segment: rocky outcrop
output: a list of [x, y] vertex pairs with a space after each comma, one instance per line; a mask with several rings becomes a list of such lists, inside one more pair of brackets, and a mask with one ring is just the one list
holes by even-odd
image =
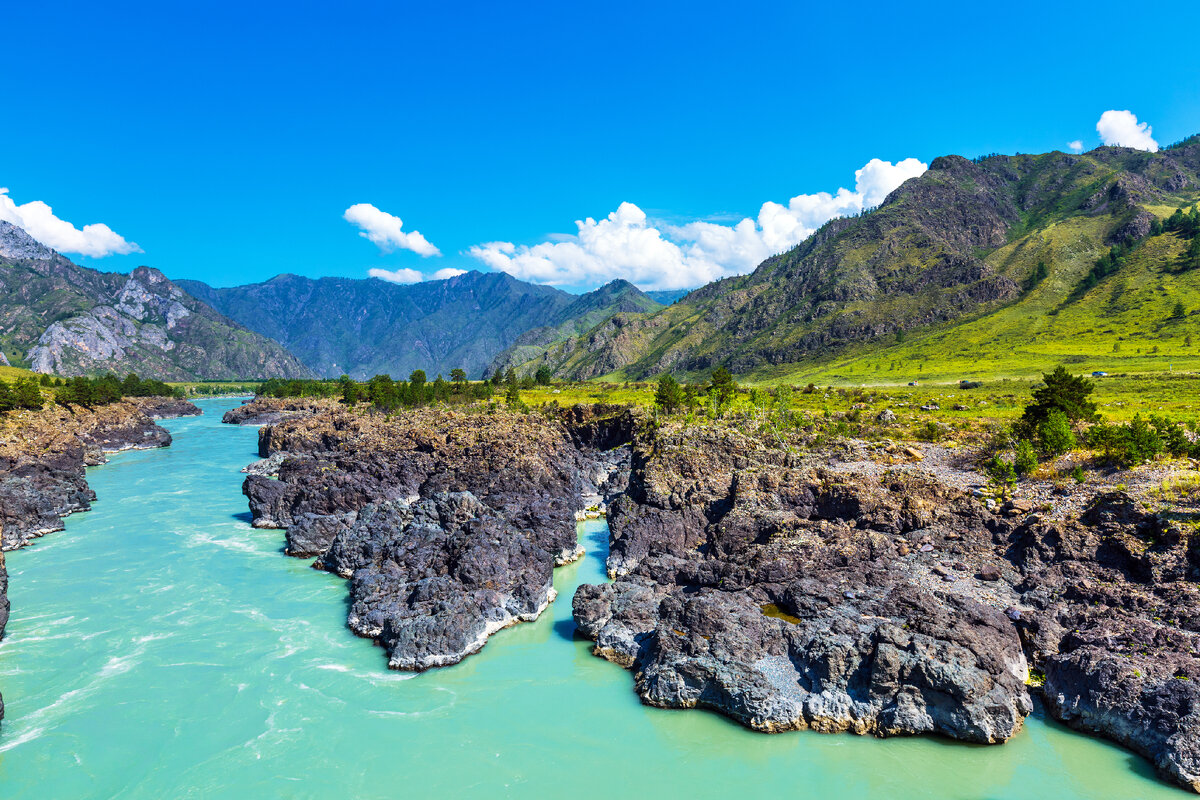
[[[599, 459], [573, 442], [570, 425], [556, 418], [497, 410], [416, 409], [390, 417], [319, 402], [307, 405], [308, 411], [260, 430], [260, 454], [265, 460], [249, 467], [244, 486], [256, 527], [287, 528], [287, 553], [318, 558], [317, 565], [350, 579], [350, 628], [386, 647], [392, 668], [417, 670], [454, 663], [481, 648], [490, 634], [503, 627], [536, 618], [553, 598], [552, 568], [580, 555], [574, 527], [586, 495], [598, 495], [621, 459]], [[258, 400], [231, 418], [252, 422], [299, 409], [286, 401]], [[597, 435], [584, 431], [580, 441]]]
[[914, 479], [868, 482], [799, 465], [786, 451], [769, 449], [732, 429], [699, 433], [643, 431], [636, 442], [630, 492], [609, 507], [612, 584], [580, 587], [573, 603], [580, 632], [596, 641], [595, 653], [636, 671], [636, 689], [646, 703], [666, 707], [709, 707], [763, 732], [806, 729], [882, 734], [936, 733], [981, 743], [1002, 742], [1016, 733], [1031, 706], [1024, 682], [1029, 672], [1017, 631], [1001, 611], [924, 579], [952, 547], [968, 542], [990, 549], [992, 515], [974, 501]]
[[609, 506], [611, 584], [580, 587], [573, 601], [578, 630], [595, 641], [594, 653], [634, 671], [636, 690], [646, 704], [676, 708], [709, 707], [763, 732], [806, 729], [890, 735], [936, 733], [971, 742], [1000, 743], [1016, 734], [1030, 709], [1029, 673], [1044, 673], [1044, 696], [1051, 714], [1076, 727], [1104, 735], [1148, 756], [1165, 776], [1196, 790], [1200, 748], [1200, 596], [1200, 549], [1178, 525], [1144, 512], [1123, 494], [1100, 495], [1079, 519], [1043, 520], [1028, 504], [1014, 503], [994, 510], [912, 467], [878, 476], [835, 471], [784, 446], [770, 447], [730, 426], [684, 429], [674, 423], [637, 430], [628, 491]]
[[54, 251], [37, 241], [21, 228], [6, 221], [0, 219], [0, 257], [15, 259], [48, 260], [54, 256]]
[[1029, 521], [1012, 531], [1008, 555], [1020, 571], [1021, 611], [1018, 625], [1035, 662], [1045, 673], [1044, 695], [1051, 714], [1073, 727], [1103, 735], [1148, 757], [1166, 777], [1200, 792], [1200, 585], [1200, 542], [1177, 522], [1147, 513], [1121, 491], [1099, 495], [1079, 520], [1063, 523]]
[[353, 525], [336, 536], [321, 561], [325, 568], [350, 580], [349, 624], [354, 633], [377, 640], [388, 651], [390, 668], [419, 670], [456, 663], [483, 647], [491, 633], [519, 622], [535, 620], [556, 596], [552, 585], [553, 553], [467, 492], [441, 492], [416, 502], [384, 501], [364, 507]]
[[46, 533], [63, 529], [62, 519], [69, 514], [88, 509], [95, 496], [85, 480], [85, 466], [103, 463], [110, 452], [167, 446], [172, 441], [169, 432], [154, 423], [151, 415], [174, 416], [201, 412], [192, 404], [170, 398], [129, 398], [120, 402], [91, 409], [77, 407], [69, 410], [53, 404], [41, 410], [11, 412], [0, 419], [0, 550], [13, 550]]
[[260, 400], [249, 402], [224, 413], [222, 423], [242, 425], [264, 425], [277, 423], [287, 419], [309, 416], [323, 409], [331, 409], [335, 407], [332, 403], [316, 400], [302, 399]]

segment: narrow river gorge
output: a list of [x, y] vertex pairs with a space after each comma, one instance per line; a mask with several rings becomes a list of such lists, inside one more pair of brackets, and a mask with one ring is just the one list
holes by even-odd
[[387, 671], [384, 651], [347, 630], [345, 580], [283, 555], [283, 532], [250, 528], [240, 469], [257, 458], [257, 430], [219, 422], [236, 400], [203, 401], [204, 416], [163, 421], [175, 438], [170, 448], [121, 453], [87, 475], [99, 498], [92, 511], [67, 518], [66, 528], [8, 556], [12, 617], [0, 649], [0, 684], [8, 709], [0, 730], [0, 796], [7, 798], [160, 797], [459, 797], [471, 792], [519, 797], [707, 796], [737, 792], [847, 797], [1064, 798], [1185, 797], [1186, 793], [1155, 778], [1150, 763], [1116, 746], [1077, 734], [1035, 712], [1018, 735], [1002, 746], [973, 746], [931, 737], [878, 739], [845, 735], [753, 733], [713, 713], [657, 710], [639, 704], [629, 672], [590, 654], [592, 643], [575, 637], [570, 600], [578, 584], [603, 582], [608, 530], [601, 521], [580, 524], [586, 557], [555, 572], [558, 599], [537, 621], [501, 631], [483, 650], [455, 666], [419, 674]]

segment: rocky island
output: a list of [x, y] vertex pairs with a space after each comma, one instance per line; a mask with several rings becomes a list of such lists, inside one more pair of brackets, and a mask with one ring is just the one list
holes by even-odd
[[[8, 582], [3, 553], [23, 547], [39, 536], [63, 529], [63, 517], [89, 509], [96, 496], [86, 482], [85, 467], [105, 463], [110, 452], [168, 446], [171, 442], [170, 434], [153, 420], [201, 413], [199, 408], [186, 401], [169, 397], [129, 397], [93, 408], [48, 404], [40, 410], [19, 410], [0, 415], [0, 637], [9, 617]], [[0, 719], [3, 715], [3, 703], [0, 699]]]

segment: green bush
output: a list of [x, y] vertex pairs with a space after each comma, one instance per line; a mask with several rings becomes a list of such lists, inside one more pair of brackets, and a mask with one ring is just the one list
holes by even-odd
[[985, 471], [991, 480], [1003, 493], [1007, 493], [1012, 484], [1016, 483], [1017, 475], [1013, 462], [1004, 459], [996, 454], [985, 466]]
[[1069, 421], [1066, 415], [1060, 409], [1052, 409], [1037, 428], [1037, 439], [1042, 451], [1051, 456], [1061, 455], [1075, 448], [1077, 443]]
[[1126, 468], [1150, 461], [1163, 450], [1163, 442], [1157, 430], [1139, 415], [1125, 425], [1111, 424], [1097, 424], [1088, 431], [1088, 444], [1095, 449], [1101, 450], [1106, 460], [1121, 467]]
[[1018, 441], [1015, 451], [1015, 456], [1013, 464], [1016, 474], [1022, 477], [1027, 476], [1035, 472], [1038, 466], [1038, 458], [1033, 444], [1028, 439], [1022, 439]]

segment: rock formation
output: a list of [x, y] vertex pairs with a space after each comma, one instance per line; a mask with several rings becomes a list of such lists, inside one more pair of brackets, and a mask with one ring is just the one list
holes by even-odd
[[417, 670], [454, 663], [482, 647], [490, 633], [517, 622], [535, 619], [553, 599], [552, 568], [577, 557], [576, 515], [619, 461], [584, 452], [606, 426], [580, 418], [574, 428], [585, 450], [579, 449], [567, 422], [500, 410], [417, 409], [389, 419], [369, 411], [356, 412], [325, 401], [301, 402], [260, 400], [226, 416], [226, 421], [259, 421], [291, 416], [260, 430], [260, 464], [250, 466], [244, 486], [256, 527], [287, 528], [287, 553], [302, 557], [318, 556], [317, 565], [350, 579], [350, 628], [386, 647], [392, 668]]
[[1200, 551], [1181, 528], [1142, 511], [1122, 493], [1098, 495], [1079, 519], [1046, 520], [1018, 501], [992, 511], [978, 500], [913, 468], [876, 474], [845, 472], [727, 427], [689, 429], [672, 424], [638, 431], [628, 491], [608, 509], [612, 544], [607, 566], [614, 583], [580, 587], [573, 602], [580, 633], [595, 640], [595, 653], [632, 670], [643, 702], [665, 707], [714, 709], [760, 731], [808, 729], [890, 735], [932, 732], [979, 743], [1002, 743], [1018, 731], [1031, 706], [1027, 682], [1032, 668], [1053, 716], [1120, 742], [1149, 757], [1166, 777], [1200, 790], [1200, 596]]

